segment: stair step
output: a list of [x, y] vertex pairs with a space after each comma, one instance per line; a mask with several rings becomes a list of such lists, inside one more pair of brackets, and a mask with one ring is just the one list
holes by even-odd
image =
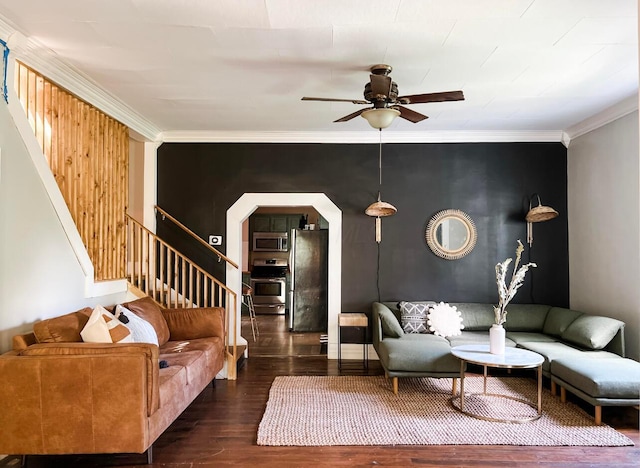
[[246, 345], [242, 345], [237, 347], [236, 362], [236, 369], [238, 370], [242, 368], [246, 362], [245, 353], [246, 347], [247, 349]]

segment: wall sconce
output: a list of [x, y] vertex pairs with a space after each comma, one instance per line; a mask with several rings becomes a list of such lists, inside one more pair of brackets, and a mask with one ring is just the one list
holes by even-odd
[[[557, 217], [559, 214], [556, 210], [548, 206], [543, 206], [541, 203], [540, 197], [536, 192], [529, 198], [529, 210], [525, 218], [527, 222], [527, 241], [531, 249], [533, 242], [533, 232], [532, 223], [547, 221]], [[536, 196], [538, 201], [538, 206], [532, 207], [531, 200]]]

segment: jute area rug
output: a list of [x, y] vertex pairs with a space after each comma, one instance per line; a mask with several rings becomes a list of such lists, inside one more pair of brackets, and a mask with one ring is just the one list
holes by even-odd
[[[258, 430], [257, 445], [282, 446], [386, 445], [510, 445], [537, 446], [619, 446], [634, 445], [630, 439], [606, 425], [596, 426], [592, 417], [580, 408], [570, 403], [560, 403], [560, 398], [543, 389], [543, 416], [536, 421], [523, 423], [505, 423], [480, 420], [461, 413], [453, 408], [450, 404], [452, 379], [416, 378], [401, 379], [399, 394], [394, 396], [389, 381], [382, 376], [301, 376], [297, 377], [276, 377], [271, 388], [266, 409]], [[492, 416], [526, 417], [538, 413], [533, 408], [509, 399], [480, 396], [465, 398], [465, 408]], [[488, 393], [500, 393], [535, 401], [536, 395], [535, 380], [517, 377], [488, 377]], [[482, 392], [482, 376], [465, 378], [465, 393]]]

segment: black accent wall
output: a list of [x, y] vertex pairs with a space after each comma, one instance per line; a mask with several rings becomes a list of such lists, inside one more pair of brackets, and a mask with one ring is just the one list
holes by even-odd
[[[524, 261], [535, 261], [539, 268], [531, 270], [513, 303], [535, 302], [567, 307], [569, 302], [567, 208], [567, 150], [561, 143], [453, 143], [449, 144], [383, 144], [382, 199], [399, 209], [396, 215], [382, 219], [379, 282], [381, 300], [431, 300], [457, 302], [496, 302], [495, 264], [515, 255], [516, 240], [520, 239], [525, 246]], [[342, 311], [369, 311], [372, 301], [378, 300], [377, 271], [378, 247], [374, 238], [374, 219], [364, 215], [364, 209], [378, 197], [378, 144], [307, 144], [165, 143], [158, 149], [158, 204], [204, 239], [210, 234], [226, 234], [226, 211], [246, 192], [324, 192], [343, 212], [342, 251]], [[425, 229], [430, 218], [442, 209], [459, 209], [469, 214], [476, 224], [478, 237], [475, 249], [463, 259], [451, 261], [435, 257], [425, 242]], [[198, 244], [183, 235], [169, 222], [158, 217], [158, 235], [220, 278], [225, 270]], [[534, 224], [534, 244], [531, 250], [527, 247], [525, 216], [532, 193], [540, 194], [543, 204], [554, 207], [561, 214], [555, 220]]]

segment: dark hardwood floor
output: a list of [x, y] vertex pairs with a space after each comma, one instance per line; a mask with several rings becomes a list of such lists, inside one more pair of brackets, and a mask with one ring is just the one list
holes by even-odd
[[[263, 413], [272, 381], [277, 375], [321, 375], [364, 374], [355, 361], [348, 366], [350, 370], [338, 371], [337, 361], [327, 361], [319, 334], [289, 333], [283, 316], [257, 316], [261, 336], [254, 344], [248, 320], [243, 320], [243, 335], [249, 339], [250, 356], [240, 367], [237, 381], [216, 381], [215, 387], [208, 387], [154, 444], [154, 467], [213, 467], [228, 466], [251, 467], [315, 467], [400, 466], [499, 467], [640, 467], [640, 434], [638, 428], [638, 410], [631, 408], [603, 408], [603, 421], [631, 438], [636, 445], [632, 447], [523, 447], [501, 446], [376, 446], [320, 447], [264, 447], [256, 445], [257, 428]], [[113, 466], [144, 466], [145, 455], [103, 455], [78, 457], [28, 457], [28, 467]], [[378, 361], [372, 361], [367, 372], [371, 374], [382, 374]], [[18, 460], [4, 459], [0, 466], [7, 466]], [[591, 413], [593, 408], [586, 404], [585, 409]], [[575, 402], [583, 405], [582, 401], [571, 398]]]

